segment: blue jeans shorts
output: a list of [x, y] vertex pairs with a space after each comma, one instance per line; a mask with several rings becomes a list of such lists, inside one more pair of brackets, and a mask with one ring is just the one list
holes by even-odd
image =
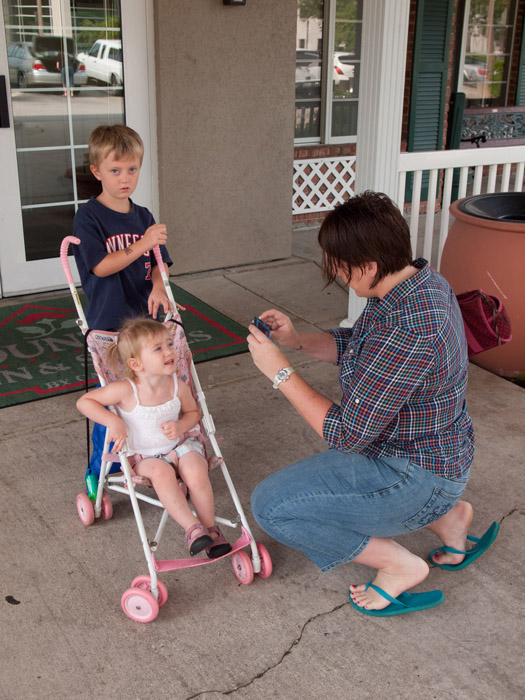
[[255, 488], [251, 501], [253, 515], [262, 529], [278, 541], [302, 552], [324, 572], [341, 564], [349, 562], [362, 552], [372, 537], [393, 537], [423, 528], [445, 515], [462, 496], [471, 469], [458, 478], [443, 478], [402, 458], [372, 458], [358, 454], [347, 454], [331, 449], [287, 467], [271, 475]]

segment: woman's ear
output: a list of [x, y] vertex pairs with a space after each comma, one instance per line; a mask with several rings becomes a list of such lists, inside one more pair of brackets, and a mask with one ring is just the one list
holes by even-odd
[[372, 280], [376, 278], [377, 272], [377, 262], [367, 262], [364, 266], [365, 273], [368, 278]]

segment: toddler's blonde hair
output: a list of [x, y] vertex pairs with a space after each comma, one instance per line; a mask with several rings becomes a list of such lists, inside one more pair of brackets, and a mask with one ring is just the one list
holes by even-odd
[[101, 163], [110, 153], [114, 151], [114, 156], [116, 160], [124, 160], [137, 157], [142, 165], [144, 150], [143, 141], [137, 132], [123, 124], [115, 124], [113, 125], [100, 125], [91, 132], [88, 143], [89, 151], [89, 161], [91, 166], [98, 167]]
[[124, 370], [125, 376], [134, 379], [136, 375], [129, 366], [128, 360], [132, 358], [138, 358], [145, 344], [170, 335], [168, 328], [159, 322], [149, 318], [142, 317], [125, 320], [119, 331], [117, 342], [108, 347], [106, 358], [109, 366], [115, 374], [120, 374], [119, 359], [122, 364]]

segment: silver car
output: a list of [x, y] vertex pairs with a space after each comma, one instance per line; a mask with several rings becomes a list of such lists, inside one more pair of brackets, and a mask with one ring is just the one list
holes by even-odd
[[[32, 42], [19, 42], [11, 44], [8, 48], [8, 66], [11, 87], [24, 89], [28, 87], [45, 86], [62, 86], [62, 78], [61, 71], [57, 64], [61, 56], [62, 38], [58, 36], [45, 35], [34, 38]], [[75, 57], [72, 45], [68, 42], [68, 62], [73, 64], [75, 70], [74, 75], [74, 87], [82, 86], [87, 84], [87, 76], [85, 65], [78, 61]]]

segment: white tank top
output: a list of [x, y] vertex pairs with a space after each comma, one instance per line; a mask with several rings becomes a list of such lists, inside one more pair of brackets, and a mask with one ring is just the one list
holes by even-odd
[[155, 406], [144, 406], [140, 404], [136, 385], [132, 380], [128, 379], [132, 387], [135, 398], [137, 402], [134, 408], [128, 412], [117, 406], [117, 412], [126, 424], [128, 436], [127, 444], [130, 455], [139, 454], [146, 456], [152, 456], [158, 454], [168, 454], [178, 443], [180, 439], [170, 440], [165, 436], [160, 426], [167, 421], [178, 421], [182, 404], [177, 396], [178, 386], [177, 376], [173, 375], [174, 390], [172, 399], [163, 404]]

